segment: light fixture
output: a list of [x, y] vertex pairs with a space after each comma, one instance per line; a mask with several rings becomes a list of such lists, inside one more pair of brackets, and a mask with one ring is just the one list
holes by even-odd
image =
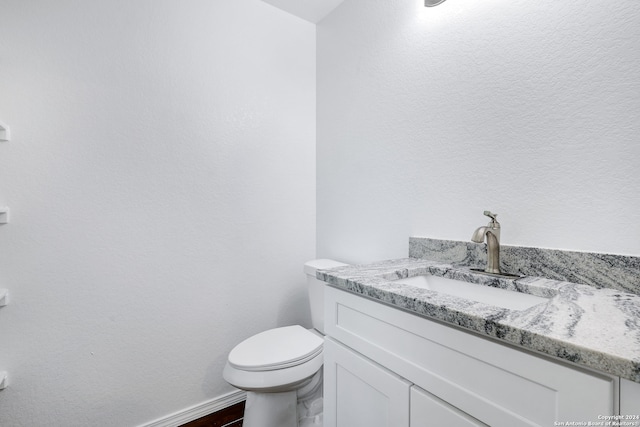
[[446, 0], [425, 0], [425, 7], [431, 7], [436, 6], [444, 2]]

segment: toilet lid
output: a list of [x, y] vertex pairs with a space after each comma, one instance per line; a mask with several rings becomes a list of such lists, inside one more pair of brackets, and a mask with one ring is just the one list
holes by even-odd
[[268, 330], [251, 337], [237, 345], [230, 353], [228, 359], [229, 364], [235, 368], [247, 371], [263, 371], [281, 369], [299, 365], [312, 359], [321, 353], [324, 339], [298, 325]]

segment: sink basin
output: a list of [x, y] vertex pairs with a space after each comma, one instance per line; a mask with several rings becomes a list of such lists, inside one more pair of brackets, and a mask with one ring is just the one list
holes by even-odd
[[513, 310], [523, 310], [539, 304], [547, 302], [547, 298], [532, 295], [483, 285], [464, 282], [459, 280], [430, 275], [421, 275], [394, 281], [394, 283], [398, 283], [443, 293], [469, 300]]

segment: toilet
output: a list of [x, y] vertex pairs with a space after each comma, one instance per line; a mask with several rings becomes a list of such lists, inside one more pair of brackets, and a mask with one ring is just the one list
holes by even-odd
[[324, 330], [324, 282], [316, 280], [316, 270], [348, 265], [332, 260], [320, 259], [304, 263], [313, 329], [308, 330], [298, 325], [277, 328], [264, 331], [245, 340], [231, 350], [222, 375], [226, 381], [237, 388], [247, 391], [243, 427], [310, 427], [322, 426], [322, 377]]

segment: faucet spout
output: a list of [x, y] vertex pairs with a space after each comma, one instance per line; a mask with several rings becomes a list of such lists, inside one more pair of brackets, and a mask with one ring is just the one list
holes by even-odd
[[487, 264], [484, 271], [488, 273], [497, 274], [501, 274], [499, 257], [500, 251], [500, 246], [499, 242], [500, 234], [500, 225], [496, 219], [497, 214], [493, 214], [489, 211], [485, 211], [484, 214], [490, 217], [491, 221], [488, 225], [477, 228], [474, 232], [471, 238], [472, 241], [478, 243], [483, 243], [486, 237], [487, 245]]
[[472, 241], [476, 243], [483, 243], [485, 239], [485, 234], [488, 232], [489, 228], [485, 226], [481, 226], [476, 229], [473, 234], [471, 238]]

